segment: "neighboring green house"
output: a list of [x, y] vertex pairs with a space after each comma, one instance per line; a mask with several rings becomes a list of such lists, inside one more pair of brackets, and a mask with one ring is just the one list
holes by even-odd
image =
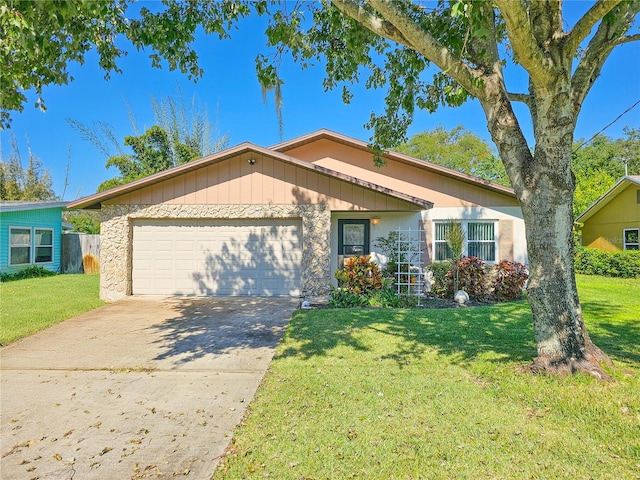
[[640, 249], [639, 237], [640, 231], [640, 176], [626, 176], [621, 179], [577, 218], [575, 222], [582, 223], [582, 246], [608, 251], [635, 250]]
[[61, 258], [62, 213], [68, 202], [52, 201], [0, 201], [0, 273], [15, 273], [30, 266], [36, 265], [55, 272], [60, 272]]

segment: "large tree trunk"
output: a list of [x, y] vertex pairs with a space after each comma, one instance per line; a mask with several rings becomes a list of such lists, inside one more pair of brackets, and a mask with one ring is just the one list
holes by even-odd
[[610, 363], [608, 357], [591, 342], [584, 324], [575, 281], [574, 263], [572, 203], [570, 194], [556, 185], [550, 184], [545, 188], [536, 189], [536, 195], [522, 207], [526, 225], [530, 271], [527, 293], [533, 316], [538, 355], [531, 366], [533, 371], [569, 373], [583, 371], [602, 379], [608, 378], [600, 366], [600, 362]]
[[591, 342], [584, 324], [575, 280], [572, 200], [574, 191], [574, 180], [570, 165], [573, 131], [575, 125], [568, 94], [568, 84], [558, 81], [553, 92], [533, 91], [531, 107], [536, 141], [535, 151], [531, 154], [511, 107], [500, 88], [496, 88], [483, 104], [489, 122], [488, 126], [504, 162], [521, 205], [526, 228], [530, 273], [527, 292], [532, 311], [538, 354], [530, 367], [534, 372], [563, 373], [585, 372], [602, 379], [608, 378], [601, 365], [603, 363], [611, 364], [609, 357]]

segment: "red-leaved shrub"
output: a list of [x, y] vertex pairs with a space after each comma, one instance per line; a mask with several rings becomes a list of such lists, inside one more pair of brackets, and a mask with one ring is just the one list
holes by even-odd
[[383, 275], [378, 265], [370, 259], [370, 256], [349, 257], [345, 262], [343, 268], [335, 272], [335, 278], [340, 282], [340, 286], [353, 294], [368, 294], [383, 287]]
[[521, 263], [502, 260], [495, 267], [493, 286], [493, 297], [498, 301], [510, 301], [520, 299], [528, 276], [528, 272], [525, 266]]
[[[487, 287], [485, 278], [486, 276], [485, 261], [477, 257], [474, 256], [470, 257], [462, 257], [458, 263], [458, 289], [463, 290], [468, 294], [470, 298], [482, 301], [486, 297]], [[452, 273], [455, 275], [455, 271]]]

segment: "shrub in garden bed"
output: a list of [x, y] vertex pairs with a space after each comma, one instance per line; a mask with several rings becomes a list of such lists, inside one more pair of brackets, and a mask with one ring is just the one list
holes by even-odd
[[525, 266], [521, 263], [508, 261], [503, 260], [493, 267], [492, 272], [493, 281], [491, 283], [493, 290], [491, 293], [491, 297], [498, 301], [510, 301], [520, 299], [528, 277], [528, 272]]
[[340, 284], [339, 288], [332, 290], [329, 306], [340, 308], [361, 307], [369, 306], [376, 307], [400, 307], [402, 302], [395, 294], [392, 280], [385, 278], [379, 266], [367, 256], [347, 258], [343, 269], [336, 271], [335, 276]]
[[[458, 274], [459, 288], [467, 292], [471, 299], [477, 301], [513, 301], [521, 298], [528, 275], [526, 267], [519, 262], [502, 261], [497, 264], [487, 266], [485, 262], [477, 257], [463, 257], [458, 264], [459, 270]], [[428, 268], [433, 274], [434, 278], [431, 293], [441, 298], [453, 298], [453, 262], [437, 262], [431, 264]]]

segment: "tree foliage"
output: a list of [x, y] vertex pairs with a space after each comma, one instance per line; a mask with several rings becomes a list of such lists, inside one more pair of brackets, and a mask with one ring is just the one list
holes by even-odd
[[156, 124], [141, 134], [133, 112], [129, 111], [130, 124], [134, 134], [126, 136], [122, 145], [113, 126], [105, 122], [95, 121], [91, 126], [72, 119], [66, 119], [80, 134], [82, 138], [92, 144], [106, 159], [106, 168], [114, 167], [121, 174], [104, 182], [98, 188], [99, 192], [185, 163], [210, 154], [225, 148], [228, 143], [228, 135], [219, 136], [216, 125], [209, 120], [206, 104], [203, 108], [194, 97], [188, 107], [179, 88], [176, 95], [158, 99], [152, 96], [151, 100]]
[[[173, 167], [182, 164], [200, 157], [199, 152], [194, 151], [187, 145], [180, 143], [173, 145], [166, 131], [157, 126], [153, 126], [140, 136], [126, 136], [123, 143], [132, 149], [133, 154], [122, 154], [110, 157], [106, 163], [106, 168], [115, 167], [121, 174], [98, 185], [98, 191], [103, 191]], [[172, 146], [175, 150], [175, 164], [172, 152]]]
[[42, 1], [17, 0], [0, 4], [0, 65], [0, 125], [6, 127], [10, 123], [10, 111], [22, 111], [27, 98], [24, 91], [33, 89], [38, 97], [34, 105], [44, 110], [43, 87], [50, 84], [63, 85], [72, 80], [67, 68], [70, 62], [83, 63], [86, 53], [95, 48], [99, 55], [99, 63], [107, 77], [113, 72], [120, 72], [115, 61], [125, 53], [115, 45], [114, 38], [129, 27], [123, 14], [126, 2], [103, 0], [80, 2], [70, 0]]
[[406, 142], [394, 147], [394, 150], [443, 166], [504, 185], [509, 186], [509, 180], [504, 166], [488, 144], [476, 135], [459, 126], [449, 131], [439, 126], [432, 130], [421, 132], [414, 135]]
[[65, 210], [63, 213], [63, 221], [73, 225], [73, 231], [89, 234], [100, 234], [100, 211], [76, 210]]
[[10, 151], [6, 159], [4, 153], [0, 167], [0, 200], [19, 200], [28, 201], [55, 200], [56, 196], [52, 188], [52, 181], [50, 172], [34, 154], [29, 148], [28, 160], [26, 168], [24, 167], [21, 155], [14, 137], [12, 135], [11, 140]]
[[115, 41], [124, 35], [137, 50], [152, 47], [149, 57], [153, 66], [160, 68], [164, 59], [171, 70], [178, 69], [194, 80], [204, 73], [198, 64], [198, 56], [189, 44], [194, 41], [196, 29], [201, 25], [207, 34], [225, 38], [236, 20], [250, 13], [249, 4], [259, 9], [264, 8], [264, 2], [257, 3], [229, 1], [196, 3], [184, 1], [165, 1], [165, 10], [154, 12], [145, 6], [130, 12], [132, 2], [128, 0], [98, 0], [86, 1], [66, 0], [46, 1], [14, 0], [0, 5], [0, 96], [0, 127], [9, 127], [13, 111], [22, 111], [27, 100], [26, 92], [32, 90], [37, 96], [35, 107], [45, 110], [43, 88], [48, 85], [65, 85], [73, 80], [67, 69], [72, 62], [83, 64], [87, 53], [93, 49], [97, 54], [99, 65], [108, 79], [113, 73], [122, 73], [117, 63], [127, 52]]

